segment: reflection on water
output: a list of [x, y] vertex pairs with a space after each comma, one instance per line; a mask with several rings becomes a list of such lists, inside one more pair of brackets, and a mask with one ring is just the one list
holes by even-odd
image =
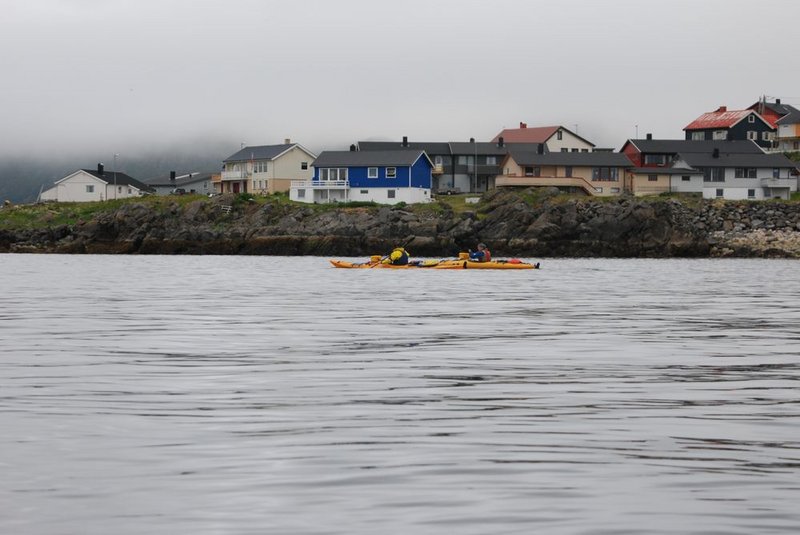
[[0, 255], [3, 291], [0, 295], [0, 474], [0, 533], [553, 533], [557, 534], [682, 533], [796, 533], [800, 524], [800, 439], [798, 433], [800, 312], [796, 262], [728, 260], [548, 260], [532, 272], [335, 270], [322, 258], [141, 257]]

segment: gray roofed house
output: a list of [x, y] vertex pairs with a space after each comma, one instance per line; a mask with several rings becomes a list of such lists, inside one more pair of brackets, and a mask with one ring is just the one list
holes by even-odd
[[186, 173], [179, 175], [175, 172], [171, 172], [169, 175], [156, 177], [145, 180], [146, 183], [154, 189], [156, 194], [163, 195], [174, 193], [191, 193], [208, 194], [214, 192], [213, 177], [215, 173], [207, 172], [196, 172]]
[[407, 141], [359, 141], [357, 144], [359, 151], [379, 151], [398, 150], [417, 149], [424, 150], [429, 157], [437, 155], [450, 155], [450, 148], [448, 143], [444, 142], [411, 142]]
[[767, 168], [796, 169], [798, 163], [791, 160], [782, 154], [767, 154], [763, 153], [759, 154], [746, 154], [718, 153], [716, 156], [713, 151], [710, 153], [683, 152], [678, 155], [678, 159], [689, 164], [692, 168], [713, 167]]
[[44, 201], [71, 202], [88, 202], [137, 197], [153, 192], [152, 187], [122, 172], [106, 171], [102, 163], [98, 163], [97, 169], [80, 169], [55, 182], [52, 187], [40, 193], [39, 200]]
[[290, 190], [291, 180], [308, 180], [311, 175], [311, 163], [317, 156], [301, 145], [286, 139], [284, 144], [253, 146], [247, 146], [223, 160], [223, 170], [215, 184], [215, 190], [220, 193], [250, 193], [269, 194]]

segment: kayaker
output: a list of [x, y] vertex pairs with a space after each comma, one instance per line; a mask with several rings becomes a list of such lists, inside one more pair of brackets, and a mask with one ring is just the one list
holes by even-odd
[[487, 262], [491, 261], [491, 254], [489, 250], [484, 243], [479, 243], [477, 246], [477, 251], [470, 251], [469, 254], [470, 260], [480, 262]]
[[397, 247], [381, 262], [385, 264], [398, 265], [407, 265], [409, 262], [409, 255], [407, 251], [402, 247]]

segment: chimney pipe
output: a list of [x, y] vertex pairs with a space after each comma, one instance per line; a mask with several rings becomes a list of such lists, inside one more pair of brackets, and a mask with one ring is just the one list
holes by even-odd
[[402, 146], [404, 147], [408, 147], [408, 140], [407, 136], [403, 136], [402, 141]]
[[176, 177], [176, 172], [174, 171], [170, 171], [170, 181], [175, 181]]
[[714, 148], [712, 153], [712, 157], [715, 158], [719, 158], [720, 154], [720, 152], [719, 148]]
[[285, 142], [286, 145], [291, 144], [291, 139], [289, 138], [285, 138], [284, 142]]
[[652, 140], [652, 133], [647, 133], [646, 135], [646, 139], [648, 140]]
[[349, 149], [351, 152], [355, 152], [356, 150], [356, 146], [355, 144], [351, 144]]
[[527, 128], [527, 124], [523, 122], [520, 122], [519, 125], [520, 129], [525, 129]]
[[470, 138], [470, 143], [475, 143], [475, 138], [473, 137]]
[[97, 166], [97, 170], [98, 174], [102, 176], [104, 173], [104, 167], [103, 163], [98, 163]]
[[727, 112], [727, 106], [720, 106], [717, 111], [718, 112]]
[[498, 145], [499, 147], [503, 147], [504, 145], [504, 137], [502, 136], [501, 135], [498, 139]]
[[782, 104], [781, 103], [781, 99], [779, 98], [777, 98], [775, 102], [778, 105]]

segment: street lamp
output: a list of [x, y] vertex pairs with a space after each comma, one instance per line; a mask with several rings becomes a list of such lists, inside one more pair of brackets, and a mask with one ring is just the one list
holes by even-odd
[[117, 158], [120, 154], [116, 153], [114, 154], [113, 155], [113, 163], [112, 172], [114, 176], [114, 195], [115, 201], [117, 198], [117, 183], [116, 162]]

